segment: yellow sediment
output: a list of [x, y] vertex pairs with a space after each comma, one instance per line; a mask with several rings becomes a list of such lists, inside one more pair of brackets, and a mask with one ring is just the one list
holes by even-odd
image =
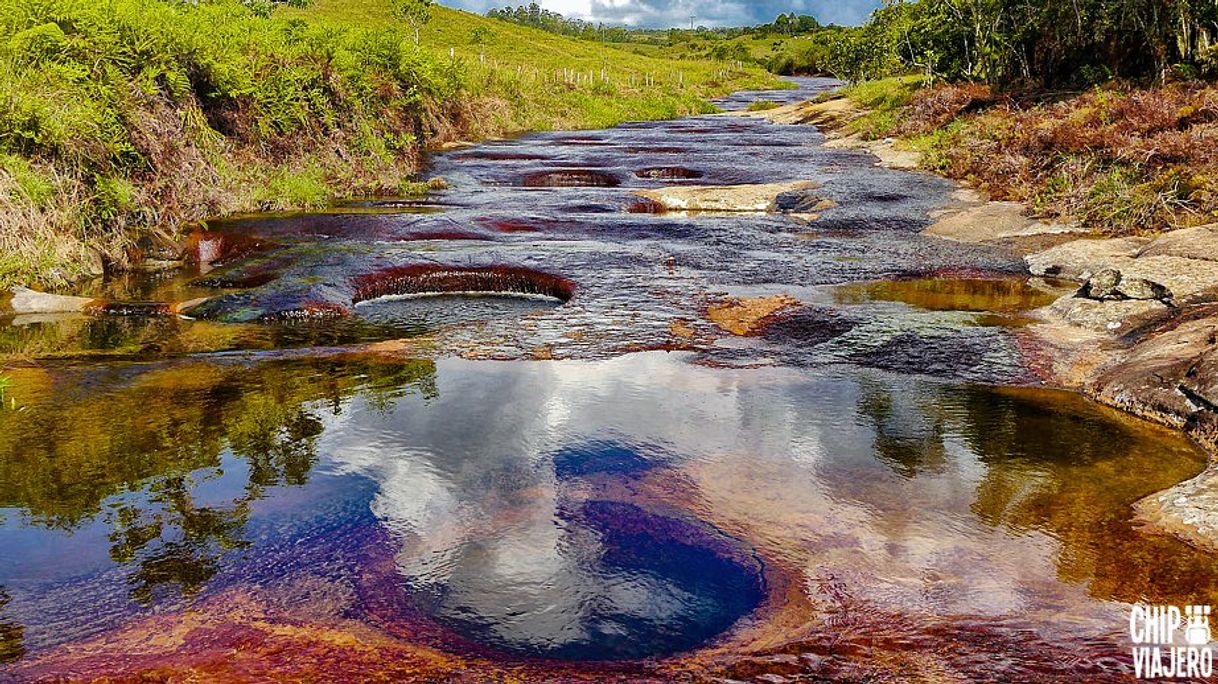
[[799, 305], [799, 301], [787, 295], [775, 295], [777, 296], [750, 298], [733, 298], [707, 308], [707, 318], [721, 328], [735, 335], [742, 336], [756, 335], [771, 321], [773, 316], [785, 310]]

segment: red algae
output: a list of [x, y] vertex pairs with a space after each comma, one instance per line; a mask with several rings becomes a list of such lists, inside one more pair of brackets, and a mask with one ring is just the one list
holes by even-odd
[[548, 296], [566, 302], [574, 297], [576, 287], [574, 282], [562, 277], [522, 267], [512, 266], [463, 267], [424, 264], [389, 268], [357, 277], [353, 281], [356, 302], [394, 295], [471, 292], [510, 293]]
[[637, 199], [627, 206], [626, 210], [628, 213], [643, 214], [660, 214], [666, 211], [664, 205], [657, 201], [646, 197]]
[[492, 230], [502, 233], [512, 234], [515, 233], [538, 232], [541, 230], [531, 223], [517, 220], [507, 219], [481, 219], [479, 223]]
[[677, 180], [698, 179], [703, 177], [703, 173], [695, 170], [677, 166], [666, 166], [664, 167], [653, 167], [642, 169], [635, 171], [635, 175], [641, 178], [659, 180]]
[[521, 183], [526, 187], [618, 187], [622, 182], [617, 176], [606, 172], [588, 169], [568, 169], [562, 170], [537, 172], [526, 175]]
[[197, 230], [189, 234], [185, 253], [187, 262], [205, 265], [218, 265], [236, 260], [255, 252], [266, 250], [272, 246], [265, 241], [245, 235], [223, 231], [207, 230]]

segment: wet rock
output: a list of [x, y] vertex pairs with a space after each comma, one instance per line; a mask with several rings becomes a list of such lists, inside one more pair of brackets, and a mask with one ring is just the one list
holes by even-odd
[[781, 213], [806, 214], [825, 210], [833, 205], [831, 201], [824, 200], [813, 192], [806, 190], [780, 193], [774, 200], [773, 209]]
[[654, 167], [642, 169], [635, 171], [635, 175], [641, 178], [657, 180], [685, 180], [702, 178], [704, 174], [702, 172], [683, 167], [671, 166], [666, 167]]
[[638, 191], [635, 195], [651, 200], [667, 210], [674, 211], [730, 212], [765, 212], [778, 210], [776, 206], [779, 197], [785, 194], [809, 190], [818, 186], [812, 181], [794, 181], [796, 182], [724, 186], [684, 186]]
[[869, 140], [858, 134], [852, 134], [833, 138], [824, 143], [826, 148], [853, 149], [864, 150], [878, 159], [877, 166], [891, 169], [910, 170], [918, 168], [921, 162], [921, 153], [914, 150], [899, 148], [894, 139], [874, 140]]
[[968, 378], [985, 363], [984, 359], [991, 346], [991, 341], [985, 338], [960, 335], [940, 336], [926, 336], [911, 332], [902, 332], [875, 348], [853, 354], [851, 360], [864, 366], [891, 371], [951, 378]]
[[1198, 476], [1162, 492], [1149, 496], [1135, 504], [1134, 509], [1138, 520], [1189, 543], [1211, 551], [1218, 551], [1218, 466], [1211, 466]]
[[522, 184], [526, 187], [618, 187], [622, 181], [616, 176], [610, 173], [589, 169], [567, 169], [569, 170], [546, 171], [529, 174], [524, 177]]
[[797, 345], [802, 348], [813, 347], [845, 334], [855, 328], [859, 324], [836, 310], [817, 307], [804, 307], [789, 314], [766, 328], [763, 335], [766, 340], [781, 343]]
[[95, 302], [92, 298], [49, 294], [18, 286], [12, 289], [13, 296], [10, 302], [11, 309], [18, 313], [54, 313], [83, 312]]
[[140, 237], [136, 241], [132, 257], [133, 261], [147, 260], [152, 261], [179, 261], [182, 257], [182, 249], [174, 240], [164, 233], [157, 231]]
[[353, 280], [355, 302], [365, 301], [385, 296], [430, 293], [492, 292], [548, 296], [563, 302], [569, 301], [575, 294], [575, 284], [566, 278], [522, 267], [508, 266], [464, 267], [433, 264], [422, 264], [390, 268], [359, 276]]
[[721, 328], [735, 335], [742, 336], [756, 335], [763, 331], [767, 324], [773, 322], [773, 317], [784, 310], [798, 305], [799, 301], [786, 295], [740, 299], [732, 299], [708, 307], [707, 316], [710, 320]]

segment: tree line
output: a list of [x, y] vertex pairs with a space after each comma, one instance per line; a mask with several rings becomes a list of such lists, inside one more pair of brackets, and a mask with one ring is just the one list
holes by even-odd
[[606, 25], [602, 22], [594, 23], [575, 18], [568, 18], [559, 13], [544, 9], [535, 2], [528, 5], [509, 6], [491, 9], [486, 13], [487, 17], [531, 27], [557, 34], [604, 42], [625, 43], [675, 44], [695, 39], [719, 40], [747, 36], [788, 36], [801, 35], [818, 30], [822, 27], [815, 17], [793, 13], [778, 14], [774, 22], [755, 26], [735, 27], [719, 27], [693, 26], [689, 29], [674, 28], [668, 29], [648, 29]]
[[867, 25], [855, 28], [836, 28], [818, 34], [818, 67], [846, 80], [858, 81], [900, 73], [922, 73], [936, 79], [985, 81], [995, 85], [1052, 88], [1084, 86], [1114, 78], [1153, 80], [1218, 76], [1218, 0], [908, 0], [891, 2], [873, 14]]

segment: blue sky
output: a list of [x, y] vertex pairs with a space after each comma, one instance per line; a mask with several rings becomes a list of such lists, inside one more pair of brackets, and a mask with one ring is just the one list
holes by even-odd
[[[655, 27], [688, 26], [692, 15], [697, 24], [709, 26], [734, 26], [767, 23], [780, 13], [794, 12], [816, 16], [822, 23], [855, 24], [863, 22], [872, 11], [881, 5], [880, 0], [610, 0], [537, 0], [542, 7], [570, 17], [619, 25]], [[481, 14], [491, 7], [525, 4], [530, 0], [440, 0], [444, 4]]]

